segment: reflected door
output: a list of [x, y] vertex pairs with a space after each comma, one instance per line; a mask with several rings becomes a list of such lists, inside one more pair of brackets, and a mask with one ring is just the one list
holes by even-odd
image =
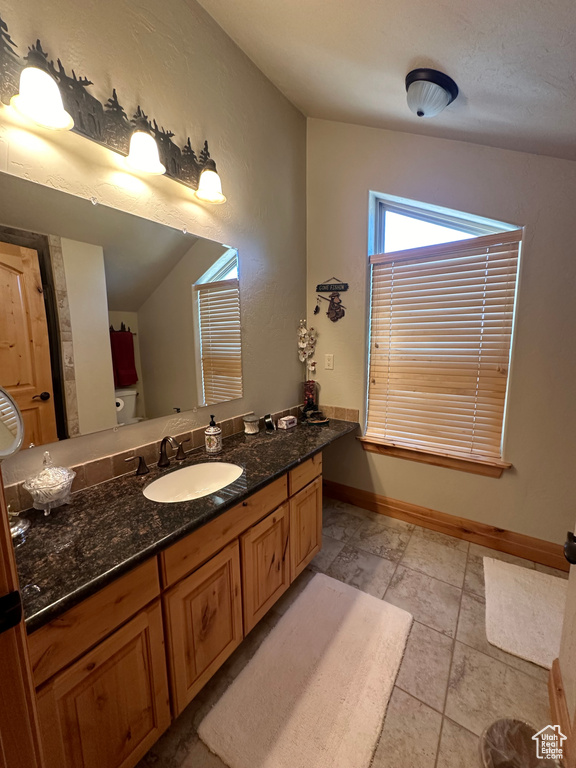
[[0, 383], [12, 396], [21, 410], [25, 426], [24, 445], [49, 443], [57, 440], [47, 323], [37, 251], [27, 248], [0, 242]]

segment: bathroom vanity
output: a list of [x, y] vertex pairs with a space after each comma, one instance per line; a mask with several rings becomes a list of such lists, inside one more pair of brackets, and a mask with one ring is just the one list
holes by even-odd
[[[147, 477], [126, 476], [76, 494], [73, 505], [49, 519], [35, 520], [26, 543], [17, 550], [29, 637], [30, 656], [37, 693], [40, 724], [48, 768], [129, 768], [137, 763], [321, 549], [322, 497], [322, 447], [357, 428], [355, 423], [334, 421], [327, 427], [298, 426], [294, 431], [252, 436], [236, 435], [224, 441], [224, 451], [217, 459], [241, 464], [246, 470], [239, 480], [209, 497], [173, 504], [158, 504], [145, 499], [141, 489], [162, 474], [156, 467]], [[185, 462], [206, 461], [205, 452], [193, 451]]]

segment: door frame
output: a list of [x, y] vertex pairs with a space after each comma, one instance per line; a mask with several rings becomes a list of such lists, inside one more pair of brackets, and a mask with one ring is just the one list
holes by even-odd
[[55, 414], [58, 440], [63, 440], [69, 437], [67, 425], [65, 402], [61, 339], [56, 294], [53, 275], [48, 236], [24, 230], [4, 226], [0, 226], [0, 240], [18, 246], [32, 249], [37, 252], [42, 283], [44, 303], [48, 332], [53, 391], [53, 403]]
[[[23, 616], [18, 625], [0, 634], [0, 685], [2, 692], [0, 699], [0, 768], [44, 768], [36, 705], [36, 697], [29, 657], [25, 625]], [[10, 533], [1, 470], [0, 468], [0, 596], [19, 589], [14, 550]]]

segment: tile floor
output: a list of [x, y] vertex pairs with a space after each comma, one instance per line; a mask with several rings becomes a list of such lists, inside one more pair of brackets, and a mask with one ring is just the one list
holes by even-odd
[[479, 765], [478, 737], [493, 720], [509, 715], [527, 720], [539, 728], [549, 723], [547, 671], [493, 647], [486, 640], [484, 625], [484, 593], [482, 557], [486, 555], [567, 578], [562, 572], [343, 503], [326, 499], [324, 505], [323, 550], [141, 762], [137, 768], [225, 768], [224, 764], [205, 747], [196, 734], [198, 723], [244, 666], [277, 621], [318, 570], [409, 611], [415, 617], [371, 768], [474, 768]]

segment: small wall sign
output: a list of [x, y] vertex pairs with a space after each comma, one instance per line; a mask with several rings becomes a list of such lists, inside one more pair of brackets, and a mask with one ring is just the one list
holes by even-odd
[[341, 302], [340, 293], [347, 291], [349, 287], [348, 283], [339, 280], [333, 276], [329, 281], [317, 285], [315, 290], [319, 293], [330, 293], [328, 298], [318, 295], [317, 298], [317, 304], [314, 310], [314, 314], [318, 314], [320, 310], [320, 306], [321, 300], [326, 300], [329, 304], [326, 314], [332, 322], [336, 322], [345, 316], [345, 307]]
[[325, 292], [329, 293], [334, 292], [343, 292], [347, 291], [349, 287], [348, 283], [338, 282], [332, 283], [322, 283], [317, 285], [316, 290], [318, 292]]

